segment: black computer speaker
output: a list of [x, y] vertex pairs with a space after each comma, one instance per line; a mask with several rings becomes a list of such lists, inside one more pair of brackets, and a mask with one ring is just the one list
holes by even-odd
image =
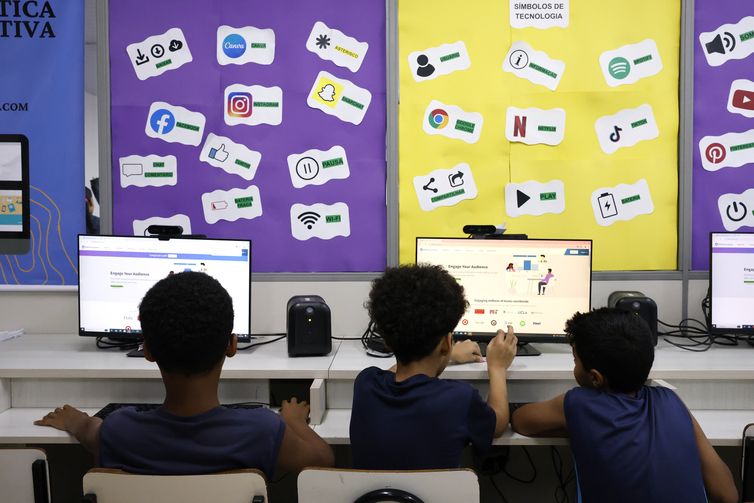
[[287, 303], [287, 333], [288, 355], [292, 357], [303, 356], [319, 356], [328, 354], [332, 351], [331, 332], [331, 313], [328, 305], [320, 296], [312, 295], [293, 296]]
[[650, 329], [654, 346], [657, 344], [658, 332], [658, 328], [657, 306], [654, 300], [637, 291], [616, 291], [611, 293], [608, 299], [608, 306], [637, 314], [646, 322]]

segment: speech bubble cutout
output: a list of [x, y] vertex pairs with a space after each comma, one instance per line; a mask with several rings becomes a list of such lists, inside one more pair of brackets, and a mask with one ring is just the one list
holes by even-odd
[[120, 182], [122, 189], [130, 186], [143, 187], [147, 187], [176, 186], [178, 176], [177, 167], [177, 159], [174, 155], [162, 156], [152, 154], [146, 156], [132, 155], [119, 158], [120, 172]]
[[176, 214], [168, 217], [152, 217], [142, 220], [135, 219], [132, 224], [133, 228], [133, 232], [135, 236], [148, 236], [147, 228], [152, 225], [181, 226], [183, 235], [187, 235], [192, 233], [190, 218], [184, 214]]

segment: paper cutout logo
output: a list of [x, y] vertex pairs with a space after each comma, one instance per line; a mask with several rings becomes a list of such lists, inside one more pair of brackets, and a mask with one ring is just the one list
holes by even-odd
[[362, 122], [369, 106], [372, 97], [369, 91], [359, 87], [347, 80], [337, 78], [328, 72], [320, 71], [308, 96], [307, 103], [310, 107], [320, 110], [329, 115], [333, 115], [343, 121], [357, 125]]
[[120, 184], [123, 189], [130, 186], [142, 187], [155, 186], [153, 187], [168, 186], [173, 186], [177, 184], [177, 160], [175, 156], [171, 155], [166, 156], [150, 155], [145, 156], [133, 155], [119, 158], [120, 174]]
[[591, 200], [595, 218], [599, 226], [609, 226], [618, 221], [628, 221], [640, 215], [653, 213], [654, 206], [646, 179], [641, 179], [633, 184], [620, 184], [614, 187], [605, 187], [597, 189], [592, 193]]
[[635, 44], [625, 45], [617, 49], [604, 52], [600, 56], [599, 61], [607, 84], [612, 87], [634, 83], [642, 79], [655, 75], [661, 71], [663, 66], [655, 40], [647, 39]]
[[754, 82], [746, 79], [737, 79], [732, 82], [729, 95], [727, 107], [728, 111], [742, 115], [749, 118], [754, 118]]
[[740, 167], [749, 164], [754, 164], [754, 129], [739, 133], [728, 133], [721, 136], [706, 136], [701, 139], [699, 143], [700, 154], [703, 168], [708, 171], [717, 171], [721, 169], [731, 167], [731, 168]]
[[261, 153], [250, 149], [244, 145], [236, 143], [229, 138], [209, 133], [202, 148], [199, 159], [215, 167], [220, 168], [228, 173], [237, 175], [247, 180], [253, 180], [262, 157]]
[[192, 56], [181, 28], [172, 28], [162, 34], [151, 36], [140, 42], [129, 44], [126, 49], [130, 61], [139, 80], [143, 80], [160, 75], [168, 71], [176, 69], [192, 61]]
[[468, 69], [471, 64], [469, 56], [465, 45], [463, 41], [459, 41], [451, 44], [444, 44], [437, 47], [430, 48], [420, 51], [415, 51], [409, 54], [408, 61], [412, 76], [418, 82], [435, 79], [441, 76], [447, 75], [457, 71]]
[[536, 144], [557, 145], [563, 141], [565, 128], [566, 113], [564, 109], [559, 109], [544, 110], [536, 108], [521, 109], [514, 107], [508, 107], [506, 115], [506, 138], [512, 142], [520, 142], [530, 145]]
[[518, 41], [513, 43], [507, 54], [503, 63], [503, 70], [513, 74], [518, 77], [528, 80], [533, 83], [544, 86], [551, 90], [556, 90], [565, 70], [565, 62], [552, 59], [544, 52], [535, 50], [528, 44], [522, 41]]
[[224, 97], [224, 119], [226, 124], [232, 126], [241, 124], [253, 126], [263, 124], [278, 125], [282, 122], [283, 110], [283, 95], [282, 90], [279, 86], [267, 87], [257, 85], [247, 86], [240, 84], [233, 84], [225, 88]]
[[560, 214], [565, 210], [565, 195], [563, 182], [559, 180], [553, 180], [548, 182], [542, 183], [535, 181], [528, 181], [521, 183], [508, 183], [505, 188], [505, 195], [506, 213], [511, 217], [518, 217], [524, 215], [540, 216], [547, 213]]
[[424, 114], [423, 127], [424, 132], [431, 135], [440, 135], [455, 139], [459, 139], [469, 143], [476, 143], [479, 139], [483, 123], [483, 118], [481, 114], [472, 112], [466, 112], [457, 106], [447, 105], [433, 99], [428, 106]]
[[350, 237], [350, 218], [349, 207], [343, 201], [330, 205], [319, 203], [311, 205], [293, 204], [290, 210], [290, 215], [292, 235], [295, 239], [303, 241], [315, 238], [326, 240], [339, 236]]
[[704, 32], [699, 34], [699, 41], [708, 64], [713, 67], [720, 66], [728, 61], [746, 58], [754, 52], [754, 16], [748, 16], [741, 19], [737, 24], [726, 24], [711, 32]]
[[345, 149], [341, 146], [337, 145], [326, 151], [311, 149], [299, 154], [292, 154], [287, 157], [287, 162], [292, 183], [295, 188], [301, 188], [311, 185], [322, 185], [333, 179], [346, 179], [351, 175]]
[[261, 29], [251, 26], [236, 28], [227, 25], [223, 25], [217, 28], [217, 60], [220, 65], [242, 65], [248, 63], [255, 63], [265, 65], [269, 65], [274, 62], [275, 52], [275, 32], [271, 29]]
[[453, 206], [465, 200], [476, 198], [478, 193], [477, 187], [469, 164], [461, 163], [449, 169], [437, 169], [425, 175], [417, 176], [413, 179], [414, 188], [422, 211], [431, 211], [442, 206]]
[[191, 111], [183, 107], [171, 105], [165, 102], [154, 102], [150, 107], [145, 128], [147, 136], [160, 139], [172, 143], [178, 143], [195, 146], [200, 144], [203, 136], [203, 132], [206, 120], [203, 114]]
[[739, 194], [733, 193], [722, 194], [718, 199], [718, 207], [724, 228], [728, 231], [734, 231], [744, 227], [754, 227], [754, 188], [751, 188]]
[[566, 28], [569, 23], [570, 0], [561, 0], [557, 2], [522, 2], [519, 0], [510, 0], [509, 12], [510, 14], [510, 25], [514, 28], [524, 28], [531, 27], [541, 29], [548, 29], [554, 27]]
[[252, 185], [246, 188], [235, 188], [227, 191], [217, 190], [202, 194], [201, 198], [203, 211], [205, 220], [208, 224], [214, 224], [220, 220], [233, 221], [240, 219], [253, 219], [262, 216], [263, 212], [259, 190], [257, 186]]
[[612, 154], [621, 148], [631, 147], [641, 141], [657, 138], [659, 133], [651, 105], [644, 104], [634, 109], [624, 109], [614, 115], [601, 117], [595, 123], [596, 132], [600, 146], [605, 153]]
[[346, 35], [339, 30], [331, 28], [321, 21], [317, 21], [314, 25], [306, 43], [307, 50], [316, 54], [321, 58], [325, 60], [331, 61], [338, 66], [346, 68], [355, 73], [359, 70], [364, 60], [369, 46], [367, 42], [360, 42], [356, 39]]
[[155, 225], [180, 226], [184, 235], [192, 234], [190, 218], [184, 214], [176, 214], [168, 217], [152, 217], [142, 220], [135, 219], [132, 224], [133, 230], [133, 234], [136, 236], [146, 236], [151, 235], [147, 232], [148, 226]]

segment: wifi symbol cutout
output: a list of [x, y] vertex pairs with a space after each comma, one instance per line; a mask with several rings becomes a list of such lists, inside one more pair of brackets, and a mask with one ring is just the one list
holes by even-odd
[[297, 218], [305, 225], [306, 225], [307, 229], [311, 230], [313, 226], [321, 217], [321, 215], [315, 212], [311, 211], [307, 211], [300, 214]]

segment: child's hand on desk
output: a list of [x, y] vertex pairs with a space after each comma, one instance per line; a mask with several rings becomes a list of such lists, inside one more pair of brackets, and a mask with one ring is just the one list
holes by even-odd
[[34, 422], [35, 425], [50, 426], [60, 430], [71, 432], [76, 424], [90, 417], [85, 413], [67, 404], [62, 407], [59, 407], [46, 415], [41, 419]]
[[455, 343], [452, 347], [450, 357], [450, 361], [457, 364], [477, 362], [482, 362], [483, 358], [481, 355], [481, 351], [478, 343], [471, 340], [466, 340]]
[[488, 369], [507, 369], [511, 364], [516, 354], [517, 344], [517, 338], [514, 333], [512, 326], [508, 325], [506, 333], [499, 329], [496, 335], [488, 345], [486, 355], [488, 365]]
[[280, 415], [286, 424], [298, 423], [302, 423], [306, 424], [310, 413], [310, 407], [307, 402], [304, 401], [298, 402], [296, 397], [294, 397], [289, 400], [284, 400], [281, 405]]

